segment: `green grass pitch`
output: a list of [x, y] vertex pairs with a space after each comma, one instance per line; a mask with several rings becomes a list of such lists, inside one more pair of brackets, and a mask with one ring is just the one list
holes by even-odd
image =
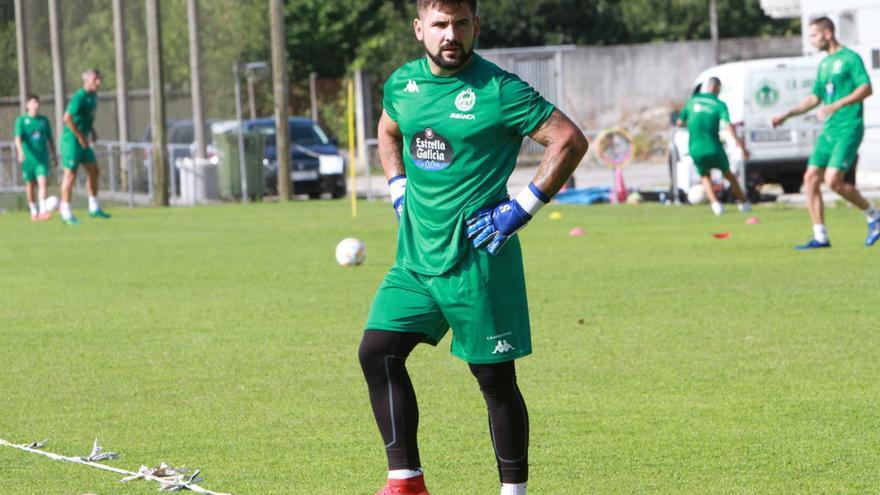
[[[393, 260], [395, 220], [388, 203], [360, 203], [360, 218], [351, 220], [347, 202], [327, 201], [168, 209], [112, 209], [112, 221], [83, 220], [79, 228], [29, 222], [25, 213], [0, 214], [0, 437], [16, 443], [50, 438], [49, 451], [84, 456], [95, 437], [122, 457], [110, 464], [132, 470], [161, 461], [203, 469], [205, 488], [237, 494], [372, 494], [384, 483], [384, 455], [355, 354], [374, 291]], [[880, 490], [880, 247], [864, 248], [864, 217], [854, 209], [830, 209], [828, 222], [834, 248], [818, 252], [795, 252], [791, 247], [808, 239], [810, 228], [805, 210], [757, 207], [758, 225], [745, 225], [745, 215], [732, 211], [717, 219], [704, 207], [625, 206], [569, 207], [553, 205], [522, 231], [535, 353], [519, 362], [519, 380], [532, 416], [530, 494], [865, 494]], [[429, 489], [436, 495], [497, 494], [497, 481], [482, 398], [465, 365], [448, 354], [449, 337], [436, 348], [420, 345], [408, 364], [420, 399], [422, 455]], [[158, 486], [141, 481], [123, 486], [116, 475], [0, 447], [0, 494], [152, 494]], [[335, 243], [350, 235], [366, 242], [367, 262], [359, 268], [339, 268], [333, 258]], [[586, 229], [584, 237], [567, 236], [577, 225]], [[730, 231], [732, 237], [718, 241], [711, 233]], [[551, 211], [562, 212], [562, 220], [548, 220]]]

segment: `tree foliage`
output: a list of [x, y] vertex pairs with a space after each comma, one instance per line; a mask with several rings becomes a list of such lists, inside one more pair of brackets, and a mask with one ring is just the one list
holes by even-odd
[[[709, 35], [708, 9], [704, 0], [533, 0], [483, 0], [479, 6], [482, 25], [480, 48], [531, 46], [551, 44], [611, 44], [675, 40], [706, 39]], [[382, 78], [405, 61], [421, 55], [422, 49], [412, 33], [412, 19], [417, 15], [414, 0], [287, 0], [284, 5], [291, 81], [305, 81], [311, 71], [323, 78], [343, 78], [353, 67], [364, 67]], [[214, 116], [231, 113], [232, 78], [231, 67], [235, 61], [269, 60], [268, 7], [266, 0], [200, 0], [203, 81], [207, 107]], [[111, 0], [67, 0], [60, 2], [66, 61], [65, 79], [68, 91], [80, 84], [79, 75], [86, 66], [103, 69], [106, 89], [115, 87], [112, 13]], [[169, 89], [189, 90], [190, 78], [186, 0], [161, 0], [165, 83]], [[799, 28], [798, 20], [776, 20], [765, 17], [757, 0], [718, 0], [721, 37], [795, 34]], [[36, 92], [51, 93], [51, 61], [49, 57], [48, 17], [46, 1], [27, 1], [30, 78]], [[147, 87], [146, 39], [143, 1], [126, 1], [127, 69], [131, 88]], [[17, 90], [13, 0], [0, 0], [0, 93], [12, 96]]]

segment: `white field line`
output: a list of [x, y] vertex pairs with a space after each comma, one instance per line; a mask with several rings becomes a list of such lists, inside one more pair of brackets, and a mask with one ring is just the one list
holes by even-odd
[[[198, 469], [187, 481], [181, 473], [176, 476], [164, 477], [155, 476], [151, 474], [159, 469], [152, 470], [143, 465], [137, 473], [87, 460], [87, 458], [66, 456], [38, 449], [46, 442], [30, 444], [16, 444], [0, 439], [0, 446], [5, 446], [47, 457], [51, 459], [75, 463], [106, 471], [112, 472], [127, 476], [123, 481], [130, 481], [136, 479], [143, 479], [158, 482], [161, 486], [161, 490], [168, 491], [176, 491], [186, 489], [206, 495], [231, 495], [226, 493], [214, 492], [201, 487], [193, 482], [198, 480]], [[93, 454], [100, 451], [96, 439], [95, 447], [93, 447]], [[179, 471], [171, 470], [171, 472], [179, 473]]]

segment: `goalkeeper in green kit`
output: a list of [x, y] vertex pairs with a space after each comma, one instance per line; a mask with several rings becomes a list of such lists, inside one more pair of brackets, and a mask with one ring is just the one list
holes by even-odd
[[824, 206], [820, 187], [823, 181], [834, 191], [864, 212], [868, 225], [868, 232], [865, 242], [865, 246], [872, 246], [880, 237], [880, 211], [863, 197], [856, 187], [844, 180], [846, 174], [855, 164], [860, 144], [864, 134], [863, 100], [873, 94], [870, 80], [860, 56], [848, 48], [841, 46], [835, 36], [834, 24], [825, 16], [812, 21], [809, 27], [810, 43], [819, 50], [829, 53], [819, 65], [818, 74], [811, 94], [796, 107], [772, 119], [773, 127], [781, 126], [789, 117], [803, 114], [819, 106], [819, 119], [824, 122], [822, 131], [817, 139], [804, 176], [804, 186], [810, 215], [813, 225], [813, 237], [806, 243], [795, 247], [800, 250], [832, 247], [824, 221]]
[[[489, 428], [503, 495], [525, 495], [528, 476], [528, 417], [526, 404], [516, 382], [514, 361], [531, 353], [530, 327], [520, 244], [516, 234], [564, 184], [585, 154], [588, 143], [577, 126], [526, 83], [473, 52], [480, 27], [476, 0], [419, 0], [414, 28], [417, 39], [424, 44], [426, 56], [403, 65], [390, 76], [384, 88], [383, 112], [378, 127], [379, 153], [399, 221], [396, 261], [376, 292], [358, 353], [388, 462], [387, 482], [380, 495], [427, 495], [417, 440], [419, 413], [415, 392], [405, 364], [410, 352], [420, 343], [435, 345], [452, 329], [451, 353], [467, 363], [484, 396], [489, 416]], [[511, 200], [505, 188], [525, 135], [547, 147], [534, 179]]]

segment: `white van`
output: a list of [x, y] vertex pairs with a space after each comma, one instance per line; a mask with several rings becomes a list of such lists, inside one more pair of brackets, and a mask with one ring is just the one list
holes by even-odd
[[[722, 64], [703, 71], [694, 82], [692, 94], [701, 92], [709, 78], [716, 77], [722, 82], [722, 88], [719, 97], [728, 106], [731, 122], [745, 142], [751, 157], [746, 161], [724, 127], [721, 136], [731, 164], [731, 170], [738, 178], [752, 201], [758, 200], [758, 188], [765, 183], [776, 183], [781, 185], [785, 192], [799, 192], [802, 178], [815, 138], [822, 129], [815, 112], [789, 119], [782, 129], [771, 128], [771, 118], [796, 105], [810, 94], [822, 55], [815, 56], [762, 59]], [[688, 132], [686, 128], [675, 128], [670, 139], [670, 174], [681, 198], [685, 197], [689, 188], [700, 182], [688, 153]], [[713, 176], [713, 181], [722, 182], [721, 175]]]

